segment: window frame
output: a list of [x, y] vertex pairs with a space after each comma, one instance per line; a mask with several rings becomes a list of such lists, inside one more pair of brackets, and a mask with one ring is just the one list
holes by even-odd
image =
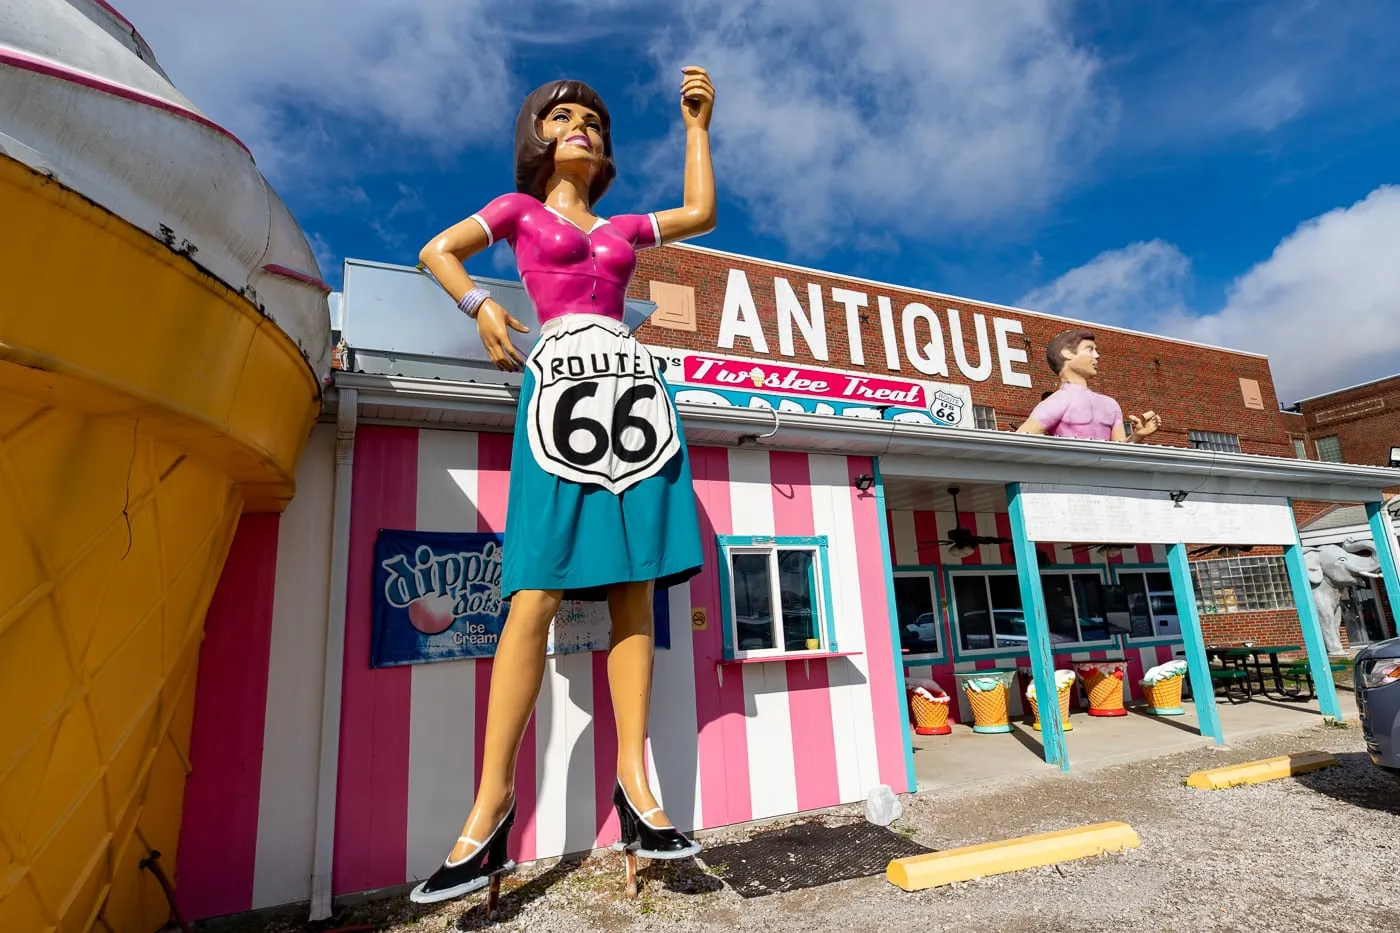
[[[1285, 558], [1277, 555], [1262, 555], [1225, 558], [1214, 558], [1192, 562], [1190, 566], [1194, 599], [1197, 605], [1198, 614], [1203, 618], [1207, 616], [1227, 616], [1245, 613], [1282, 612], [1297, 611]], [[1227, 564], [1242, 561], [1273, 561], [1282, 574], [1280, 582], [1268, 584], [1275, 594], [1287, 597], [1287, 604], [1268, 607], [1240, 607], [1238, 599], [1233, 609], [1222, 609], [1216, 592], [1211, 592], [1215, 599], [1207, 601], [1199, 570], [1206, 564]], [[1260, 585], [1257, 580], [1245, 579], [1245, 584]], [[1259, 567], [1258, 563], [1240, 567], [1244, 569]]]
[[[1313, 443], [1315, 453], [1319, 462], [1333, 463], [1345, 463], [1344, 455], [1339, 434], [1331, 434], [1320, 437], [1314, 438]], [[1323, 455], [1321, 444], [1324, 441], [1335, 441], [1337, 459], [1333, 460]]]
[[[730, 661], [765, 659], [790, 659], [799, 660], [838, 652], [829, 570], [829, 541], [827, 536], [773, 536], [717, 535], [723, 643], [723, 660]], [[736, 614], [732, 559], [734, 554], [766, 553], [769, 557], [771, 605], [775, 608], [775, 646], [771, 648], [741, 650], [737, 648]], [[807, 551], [814, 554], [814, 581], [817, 591], [813, 596], [813, 608], [818, 613], [817, 628], [820, 644], [817, 650], [789, 651], [783, 637], [781, 591], [777, 562], [778, 552], [783, 550]]]
[[[1145, 577], [1150, 574], [1171, 574], [1169, 565], [1162, 563], [1112, 564], [1112, 583], [1121, 583], [1121, 577], [1126, 574], [1139, 574]], [[1128, 634], [1122, 636], [1127, 644], [1136, 647], [1150, 647], [1164, 645], [1184, 644], [1185, 630], [1178, 636], [1169, 636], [1155, 635], [1138, 637]], [[1156, 632], [1156, 619], [1149, 597], [1148, 610], [1153, 626], [1153, 631]], [[1173, 585], [1171, 591], [1174, 599], [1178, 601], [1178, 618], [1181, 614], [1179, 602], [1181, 597], [1176, 593]], [[1160, 592], [1151, 590], [1144, 578], [1144, 588], [1147, 593]]]
[[[1239, 454], [1243, 453], [1239, 435], [1222, 432], [1193, 429], [1188, 429], [1188, 443], [1191, 449], [1204, 450], [1219, 453]], [[1220, 438], [1228, 438], [1233, 440], [1233, 447], [1229, 449], [1221, 449], [1210, 444]]]
[[[973, 412], [974, 428], [981, 430], [989, 430], [994, 431], [999, 430], [999, 425], [997, 412], [995, 406], [973, 404]], [[985, 426], [979, 423], [980, 417], [983, 413], [990, 414], [990, 426]]]
[[[954, 579], [961, 576], [986, 576], [1001, 575], [1018, 577], [1018, 568], [1013, 565], [965, 565], [944, 567], [944, 581], [947, 598], [948, 639], [954, 661], [996, 658], [1015, 658], [1029, 655], [1029, 647], [1005, 648], [965, 649], [962, 643]], [[1108, 583], [1108, 568], [1102, 564], [1061, 564], [1038, 568], [1041, 576], [1072, 576], [1078, 574], [1098, 577], [1101, 583]], [[1076, 642], [1062, 645], [1051, 644], [1051, 655], [1059, 655], [1110, 649], [1119, 645], [1118, 636], [1111, 636], [1105, 640]], [[1071, 583], [1071, 594], [1075, 601], [1077, 619], [1078, 601]], [[995, 631], [993, 618], [993, 636]]]
[[[947, 608], [940, 592], [939, 570], [937, 566], [916, 566], [896, 566], [892, 572], [892, 578], [906, 578], [925, 577], [929, 584], [930, 592], [933, 598], [933, 612], [938, 620], [937, 636], [938, 640], [938, 650], [933, 653], [904, 654], [895, 642], [899, 653], [900, 663], [907, 665], [921, 665], [933, 662], [946, 662], [948, 657], [948, 634], [949, 630]], [[896, 617], [895, 624], [900, 624]]]

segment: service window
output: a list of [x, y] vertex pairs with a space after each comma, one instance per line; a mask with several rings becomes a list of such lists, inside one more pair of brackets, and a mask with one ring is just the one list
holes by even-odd
[[719, 549], [722, 556], [721, 581], [725, 603], [725, 655], [728, 659], [837, 650], [830, 618], [829, 586], [826, 565], [826, 537], [806, 538], [719, 536]]

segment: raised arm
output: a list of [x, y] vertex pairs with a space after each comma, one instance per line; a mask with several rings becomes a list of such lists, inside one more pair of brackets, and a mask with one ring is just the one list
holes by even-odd
[[683, 206], [655, 213], [662, 242], [672, 242], [700, 235], [713, 230], [716, 224], [717, 207], [708, 131], [714, 103], [714, 90], [705, 69], [693, 66], [682, 68], [685, 77], [681, 89], [683, 121], [686, 127], [686, 144]]

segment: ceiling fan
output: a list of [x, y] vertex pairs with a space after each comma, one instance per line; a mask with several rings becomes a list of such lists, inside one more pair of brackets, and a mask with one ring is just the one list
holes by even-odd
[[961, 517], [957, 502], [957, 496], [960, 491], [959, 487], [950, 487], [948, 491], [953, 500], [953, 507], [956, 525], [954, 529], [949, 530], [947, 539], [932, 541], [919, 541], [920, 546], [932, 544], [949, 547], [949, 555], [960, 558], [969, 556], [981, 545], [1011, 543], [1011, 538], [980, 535], [973, 531], [963, 528], [960, 523]]
[[1082, 544], [1071, 545], [1071, 550], [1080, 552], [1091, 551], [1096, 552], [1107, 557], [1118, 557], [1126, 550], [1134, 549], [1136, 545], [1128, 544], [1109, 543], [1096, 545]]
[[1215, 552], [1219, 556], [1225, 558], [1237, 557], [1253, 550], [1253, 545], [1209, 545], [1194, 549], [1189, 552], [1189, 557], [1197, 557]]

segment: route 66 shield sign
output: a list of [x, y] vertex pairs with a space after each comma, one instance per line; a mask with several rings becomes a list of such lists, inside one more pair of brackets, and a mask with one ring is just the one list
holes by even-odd
[[536, 382], [526, 413], [528, 438], [536, 463], [547, 472], [573, 482], [601, 486], [616, 494], [658, 473], [681, 448], [676, 415], [652, 355], [628, 333], [599, 320], [546, 333], [536, 345], [528, 361]]

